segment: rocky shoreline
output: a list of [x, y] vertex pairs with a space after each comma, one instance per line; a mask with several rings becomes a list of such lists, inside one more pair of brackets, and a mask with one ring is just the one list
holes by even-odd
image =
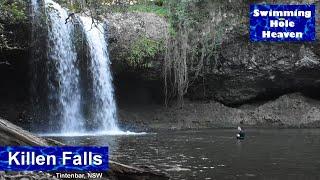
[[120, 121], [123, 126], [130, 129], [145, 130], [170, 130], [189, 129], [212, 128], [233, 128], [239, 125], [246, 127], [259, 128], [320, 128], [320, 101], [306, 97], [299, 93], [290, 94], [284, 95], [274, 100], [267, 101], [263, 103], [248, 104], [237, 107], [229, 107], [214, 101], [202, 102], [187, 101], [181, 109], [174, 106], [167, 108], [155, 105], [142, 107], [120, 109]]
[[[150, 131], [173, 130], [195, 129], [218, 128], [234, 128], [239, 125], [249, 128], [320, 128], [320, 100], [304, 96], [302, 93], [293, 93], [284, 95], [272, 100], [249, 103], [236, 107], [227, 106], [219, 102], [211, 100], [207, 101], [191, 101], [186, 99], [183, 107], [179, 107], [173, 104], [167, 108], [163, 105], [155, 103], [134, 105], [118, 105], [119, 123], [122, 129], [133, 131]], [[33, 128], [28, 124], [32, 122], [33, 118], [27, 104], [20, 104], [19, 108], [14, 107], [2, 107], [1, 114], [11, 122], [30, 130]]]

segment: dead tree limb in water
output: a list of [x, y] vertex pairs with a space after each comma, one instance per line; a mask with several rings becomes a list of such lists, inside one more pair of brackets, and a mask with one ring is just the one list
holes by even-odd
[[69, 20], [69, 19], [74, 18], [75, 13], [70, 13], [66, 19], [65, 20], [65, 24], [67, 24]]

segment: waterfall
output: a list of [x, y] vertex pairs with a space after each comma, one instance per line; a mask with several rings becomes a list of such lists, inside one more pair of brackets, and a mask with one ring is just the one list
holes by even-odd
[[106, 41], [104, 36], [105, 32], [103, 24], [96, 21], [92, 21], [92, 18], [86, 17], [80, 17], [89, 48], [91, 61], [90, 62], [90, 69], [93, 75], [92, 79], [93, 83], [93, 122], [97, 123], [102, 125], [100, 130], [105, 131], [116, 131], [118, 130], [116, 122], [116, 104], [114, 99], [114, 95], [112, 83], [112, 75], [110, 71], [110, 61], [108, 51], [107, 49], [108, 45]]
[[50, 25], [48, 37], [49, 39], [49, 50], [48, 54], [51, 67], [48, 80], [49, 80], [49, 103], [51, 113], [50, 117], [56, 120], [60, 119], [62, 133], [84, 131], [84, 122], [81, 110], [81, 97], [79, 83], [79, 70], [77, 66], [77, 56], [73, 41], [73, 25], [70, 23], [65, 24], [65, 20], [68, 16], [67, 10], [63, 8], [58, 4], [51, 0], [45, 0], [45, 6]]
[[[76, 26], [71, 22], [65, 22], [68, 17], [68, 11], [57, 3], [51, 0], [43, 0], [47, 19], [46, 23], [48, 27], [47, 34], [48, 47], [46, 51], [47, 55], [47, 62], [45, 63], [47, 88], [47, 102], [49, 113], [49, 121], [55, 123], [59, 128], [60, 134], [70, 135], [107, 134], [124, 134], [119, 129], [117, 125], [116, 106], [112, 81], [112, 74], [110, 71], [110, 61], [107, 49], [108, 45], [105, 39], [105, 33], [104, 24], [94, 20], [95, 24], [92, 24], [92, 18], [86, 17], [78, 17], [80, 28], [82, 28], [88, 51], [85, 60], [81, 59], [75, 46], [76, 42], [75, 37], [77, 35]], [[87, 67], [81, 67], [88, 69], [90, 76], [87, 80], [83, 80], [83, 70], [80, 71], [80, 61], [84, 61]], [[41, 9], [36, 0], [31, 0], [33, 12], [40, 13]], [[89, 90], [82, 88], [82, 82], [88, 83]], [[40, 45], [39, 49], [45, 51], [45, 47]], [[87, 112], [88, 108], [90, 112]]]
[[33, 14], [38, 12], [39, 5], [37, 0], [31, 0], [32, 7], [30, 8], [32, 8], [32, 12]]

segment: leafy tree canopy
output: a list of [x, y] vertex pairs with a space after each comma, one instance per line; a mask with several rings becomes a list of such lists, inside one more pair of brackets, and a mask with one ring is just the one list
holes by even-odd
[[0, 50], [4, 48], [12, 48], [9, 42], [7, 37], [10, 32], [6, 31], [5, 26], [8, 26], [16, 24], [22, 23], [27, 20], [26, 10], [27, 4], [28, 3], [24, 0], [0, 0]]

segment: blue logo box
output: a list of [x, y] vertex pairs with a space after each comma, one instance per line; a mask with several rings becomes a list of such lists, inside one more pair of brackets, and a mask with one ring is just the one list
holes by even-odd
[[315, 5], [270, 5], [254, 4], [250, 6], [250, 37], [251, 41], [316, 41], [315, 24]]
[[76, 146], [46, 147], [24, 146], [8, 146], [4, 147], [0, 147], [0, 170], [3, 171], [57, 171], [66, 172], [89, 171], [100, 172], [108, 170], [108, 147], [90, 147]]

